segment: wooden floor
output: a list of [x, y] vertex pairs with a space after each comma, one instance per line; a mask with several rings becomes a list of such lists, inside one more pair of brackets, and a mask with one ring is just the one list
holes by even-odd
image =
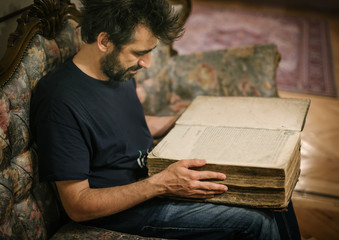
[[[301, 164], [301, 176], [292, 197], [301, 233], [303, 239], [332, 240], [339, 239], [339, 99], [309, 95], [298, 94], [286, 92], [279, 92], [280, 97], [295, 97], [307, 98], [311, 99], [311, 105], [302, 135]], [[339, 93], [339, 16], [335, 16], [328, 14], [310, 11], [291, 11], [292, 14], [296, 14], [312, 16], [324, 16], [330, 21], [331, 39], [333, 52], [337, 89], [337, 93]]]
[[280, 97], [305, 97], [311, 99], [311, 105], [304, 130], [302, 134], [301, 165], [301, 176], [292, 197], [301, 232], [304, 239], [339, 239], [339, 141], [339, 103], [338, 99], [326, 98], [307, 95], [295, 94], [284, 92], [280, 92]]
[[[302, 134], [301, 165], [301, 176], [292, 197], [302, 236], [303, 239], [322, 240], [326, 240], [339, 239], [339, 98], [322, 97], [311, 95], [306, 95], [279, 91], [280, 97], [311, 98], [311, 106], [308, 115], [305, 127]], [[287, 12], [287, 14], [326, 17], [330, 22], [332, 46], [335, 68], [335, 72], [337, 87], [339, 92], [339, 16], [327, 13], [308, 10], [294, 10], [283, 7], [274, 7], [261, 4], [256, 1], [256, 5], [240, 3], [235, 1], [209, 1], [203, 1], [213, 4], [227, 4], [231, 7], [244, 8], [259, 8], [264, 11]], [[193, 2], [204, 0], [194, 0]]]

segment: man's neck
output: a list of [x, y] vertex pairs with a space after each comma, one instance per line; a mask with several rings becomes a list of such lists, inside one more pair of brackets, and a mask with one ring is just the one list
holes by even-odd
[[95, 51], [91, 45], [85, 44], [84, 44], [82, 48], [80, 50], [73, 58], [73, 63], [83, 72], [89, 76], [96, 79], [104, 81], [107, 81], [108, 79], [106, 75], [102, 73], [100, 65], [100, 60], [101, 56]]

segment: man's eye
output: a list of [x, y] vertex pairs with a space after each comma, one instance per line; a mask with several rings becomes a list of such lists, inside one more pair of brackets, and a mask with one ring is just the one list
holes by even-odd
[[134, 55], [139, 57], [145, 55], [145, 53], [143, 52], [134, 52]]

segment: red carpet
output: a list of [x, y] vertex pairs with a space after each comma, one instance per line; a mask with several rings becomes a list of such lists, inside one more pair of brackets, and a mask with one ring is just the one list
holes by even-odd
[[256, 44], [261, 43], [274, 43], [277, 45], [282, 58], [279, 65], [277, 73], [277, 84], [279, 90], [326, 96], [336, 96], [336, 91], [331, 49], [329, 27], [326, 19], [318, 18], [301, 17], [279, 14], [271, 14], [250, 10], [231, 9], [219, 5], [215, 6], [204, 3], [193, 3], [193, 7], [191, 15], [188, 20], [186, 26], [186, 32], [183, 38], [178, 41], [174, 44], [174, 48], [178, 50], [180, 54], [187, 54], [192, 52], [226, 48]]

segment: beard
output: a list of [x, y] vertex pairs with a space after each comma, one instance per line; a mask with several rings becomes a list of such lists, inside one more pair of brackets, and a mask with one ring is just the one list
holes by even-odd
[[101, 71], [108, 77], [110, 82], [125, 82], [130, 80], [136, 73], [131, 73], [128, 71], [136, 71], [142, 68], [141, 66], [137, 65], [132, 66], [128, 68], [124, 68], [118, 58], [120, 52], [116, 49], [115, 48], [112, 52], [104, 56], [100, 61]]

